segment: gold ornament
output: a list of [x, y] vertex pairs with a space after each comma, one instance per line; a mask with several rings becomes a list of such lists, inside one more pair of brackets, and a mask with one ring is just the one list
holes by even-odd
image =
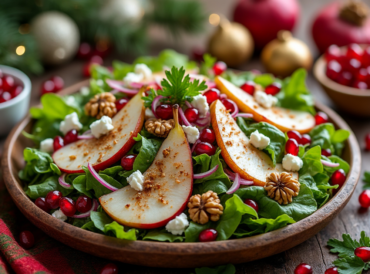
[[300, 68], [304, 68], [308, 70], [311, 68], [313, 59], [310, 51], [307, 45], [301, 41], [295, 38], [293, 38], [290, 32], [285, 30], [278, 33], [278, 38], [272, 41], [265, 46], [262, 52], [261, 57], [263, 63], [267, 71], [277, 76], [286, 77], [292, 74], [296, 69]]
[[222, 18], [218, 27], [214, 34], [210, 38], [208, 44], [208, 52], [219, 60], [225, 62], [229, 66], [237, 66], [247, 61], [251, 56], [253, 52], [254, 48], [254, 44], [253, 39], [249, 31], [242, 25], [234, 22], [230, 22], [226, 19]]

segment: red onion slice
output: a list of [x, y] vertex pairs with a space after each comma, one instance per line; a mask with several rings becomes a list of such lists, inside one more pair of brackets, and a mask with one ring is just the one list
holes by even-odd
[[96, 211], [97, 210], [99, 205], [98, 206], [98, 202], [94, 199], [93, 200], [92, 208], [87, 212], [82, 214], [77, 215], [73, 215], [72, 218], [85, 218], [89, 217], [92, 211]]
[[227, 97], [227, 95], [225, 94], [220, 94], [219, 98], [222, 99], [226, 99]]
[[200, 120], [202, 120], [210, 117], [210, 112], [206, 112], [208, 113], [204, 116], [199, 116], [198, 122]]
[[255, 116], [253, 114], [249, 113], [238, 113], [235, 117], [235, 118], [238, 117], [248, 118], [252, 118]]
[[325, 166], [330, 167], [337, 167], [341, 164], [337, 163], [333, 163], [328, 161], [322, 160], [321, 159], [321, 163]]
[[194, 179], [201, 179], [209, 176], [213, 174], [218, 169], [219, 165], [217, 165], [208, 171], [203, 173], [195, 174], [193, 176]]
[[63, 187], [68, 189], [69, 188], [73, 187], [69, 184], [67, 183], [66, 183], [65, 179], [66, 173], [63, 173], [58, 179], [59, 184]]
[[233, 104], [234, 108], [234, 112], [232, 113], [231, 114], [231, 115], [234, 119], [239, 112], [239, 109], [237, 105], [234, 101], [230, 100], [228, 101], [231, 102]]
[[192, 104], [187, 101], [185, 101], [186, 106], [189, 108], [193, 108]]
[[76, 138], [79, 140], [86, 140], [96, 138], [91, 134], [87, 135], [80, 135]]
[[[224, 171], [229, 178], [230, 180], [234, 181], [236, 176], [237, 175], [229, 170], [230, 169], [225, 168]], [[253, 181], [249, 180], [247, 180], [240, 178], [240, 184], [243, 185], [253, 185], [254, 183]]]
[[206, 85], [208, 86], [208, 89], [217, 88], [216, 84], [214, 82], [206, 81]]
[[142, 83], [135, 82], [131, 82], [130, 85], [132, 88], [139, 89], [142, 87], [143, 87], [144, 84]]
[[235, 179], [231, 187], [226, 193], [228, 194], [232, 194], [239, 189], [240, 185], [240, 176], [237, 172], [235, 178]]
[[193, 123], [195, 125], [200, 127], [204, 127], [210, 124], [210, 120], [208, 119], [204, 122], [199, 122], [199, 120]]
[[153, 114], [154, 114], [155, 118], [159, 119], [159, 117], [156, 113], [157, 103], [158, 105], [159, 100], [163, 98], [163, 96], [161, 95], [157, 96], [153, 101], [151, 107]]
[[108, 86], [115, 90], [111, 93], [114, 93], [114, 91], [122, 92], [131, 95], [135, 95], [140, 91], [137, 89], [132, 89], [126, 88], [121, 85], [121, 83], [123, 82], [109, 79], [106, 79], [106, 84], [107, 82]]
[[193, 153], [196, 146], [200, 141], [200, 139], [197, 139], [195, 143], [193, 145], [191, 151], [191, 155]]
[[181, 118], [183, 122], [186, 126], [192, 126], [187, 119], [182, 109], [181, 110], [181, 106], [179, 109], [179, 113]]
[[90, 163], [88, 163], [88, 168], [90, 172], [97, 181], [101, 184], [108, 189], [112, 191], [115, 191], [119, 189], [115, 187], [106, 182], [105, 180], [100, 177], [100, 176], [94, 169]]
[[86, 131], [81, 135], [90, 135], [91, 133], [91, 129]]

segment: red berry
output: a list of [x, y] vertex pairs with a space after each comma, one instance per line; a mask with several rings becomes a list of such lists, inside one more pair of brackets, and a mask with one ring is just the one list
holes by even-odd
[[361, 206], [361, 207], [365, 208], [369, 208], [370, 206], [370, 190], [368, 189], [366, 190], [365, 190], [360, 194], [359, 198], [359, 202]]
[[59, 201], [63, 196], [61, 192], [57, 190], [54, 190], [49, 192], [46, 197], [46, 202], [48, 205], [50, 209], [55, 209], [59, 207]]
[[255, 83], [252, 81], [247, 81], [247, 82], [243, 84], [240, 88], [244, 91], [253, 96], [253, 95], [255, 91]]
[[223, 61], [219, 61], [214, 64], [213, 69], [215, 75], [221, 75], [225, 70], [226, 72], [227, 67], [226, 63], [222, 62]]
[[19, 244], [25, 249], [29, 249], [33, 247], [35, 242], [34, 235], [29, 231], [22, 231], [19, 236]]
[[348, 58], [354, 59], [361, 60], [363, 53], [363, 49], [357, 44], [351, 44], [347, 47], [346, 56]]
[[310, 135], [306, 134], [303, 134], [302, 136], [301, 143], [299, 144], [304, 145], [310, 145], [311, 143], [311, 139]]
[[366, 150], [370, 150], [370, 133], [365, 136], [365, 140]]
[[360, 258], [365, 262], [369, 262], [370, 260], [370, 247], [359, 247], [357, 248], [356, 248], [354, 252], [356, 256]]
[[14, 78], [11, 76], [7, 75], [2, 78], [2, 89], [5, 91], [9, 91], [13, 88], [14, 84]]
[[132, 154], [124, 156], [121, 160], [121, 165], [123, 168], [124, 169], [128, 171], [133, 169], [133, 165], [135, 160], [137, 156], [138, 155], [130, 155]]
[[352, 85], [352, 87], [359, 89], [364, 90], [368, 89], [368, 85], [367, 83], [362, 81], [356, 80]]
[[71, 129], [73, 130], [68, 131], [64, 137], [64, 145], [66, 145], [77, 141], [78, 139], [78, 133], [76, 129]]
[[64, 146], [64, 141], [62, 137], [60, 136], [56, 136], [54, 139], [53, 146], [54, 152], [58, 150]]
[[213, 129], [206, 128], [201, 131], [199, 138], [201, 142], [206, 142], [211, 144], [215, 141], [216, 137], [214, 132]]
[[219, 99], [220, 95], [220, 91], [218, 89], [214, 88], [211, 89], [207, 91], [203, 94], [207, 99], [207, 102], [209, 105], [216, 100]]
[[330, 120], [329, 119], [326, 113], [322, 112], [318, 112], [315, 116], [315, 119], [316, 125], [320, 125], [321, 124], [326, 123]]
[[76, 209], [81, 213], [85, 213], [92, 209], [92, 199], [84, 195], [80, 195], [82, 196], [79, 196], [76, 202]]
[[199, 142], [196, 146], [194, 150], [194, 151], [196, 154], [197, 155], [206, 154], [210, 156], [214, 155], [216, 151], [216, 147], [206, 142]]
[[49, 213], [50, 209], [47, 203], [46, 204], [46, 199], [44, 197], [40, 197], [35, 200], [35, 205], [44, 211], [48, 213]]
[[201, 232], [200, 231], [199, 237], [199, 241], [202, 242], [206, 242], [215, 241], [217, 237], [218, 233], [215, 229], [206, 229]]
[[247, 199], [243, 201], [245, 202], [244, 203], [249, 206], [253, 208], [257, 213], [259, 209], [257, 202], [251, 199]]
[[10, 92], [11, 98], [15, 98], [16, 97], [23, 91], [23, 87], [19, 85], [15, 86], [14, 86]]
[[92, 53], [92, 46], [91, 48], [90, 44], [86, 43], [81, 43], [79, 47], [78, 52], [77, 54], [78, 58], [82, 59], [86, 59], [90, 57]]
[[172, 106], [168, 104], [161, 104], [163, 105], [159, 105], [156, 109], [156, 113], [158, 116], [160, 118], [164, 120], [172, 119], [173, 117], [173, 113]]
[[341, 73], [340, 74], [337, 80], [337, 83], [342, 84], [340, 85], [350, 86], [352, 82], [353, 78], [353, 77], [352, 73], [348, 72], [349, 71], [345, 71]]
[[118, 268], [115, 264], [111, 263], [110, 263], [106, 265], [105, 265], [101, 271], [100, 270], [100, 274], [118, 274]]
[[52, 80], [49, 80], [45, 81], [42, 85], [41, 90], [41, 94], [43, 95], [49, 93], [54, 93], [55, 91], [55, 84]]
[[76, 208], [74, 200], [68, 197], [62, 197], [59, 201], [59, 206], [61, 210], [66, 216], [71, 217], [76, 213]]
[[291, 139], [293, 139], [297, 141], [299, 145], [300, 143], [301, 145], [302, 139], [302, 135], [298, 132], [294, 130], [289, 131], [287, 132], [287, 136]]
[[199, 116], [199, 112], [198, 109], [194, 108], [189, 108], [185, 110], [185, 116], [187, 120], [191, 123], [192, 123], [198, 120]]
[[332, 153], [330, 149], [323, 149], [322, 148], [321, 153], [323, 156], [329, 157], [333, 154]]
[[335, 81], [337, 81], [342, 70], [342, 67], [337, 61], [333, 60], [329, 62], [328, 62], [326, 70], [326, 76], [332, 80]]
[[286, 142], [285, 149], [285, 150], [287, 154], [291, 154], [295, 156], [297, 156], [299, 152], [299, 146], [298, 142], [294, 139], [290, 139]]
[[230, 111], [230, 113], [233, 113], [235, 110], [235, 106], [233, 101], [229, 99], [225, 98], [221, 99], [221, 101], [228, 111]]
[[277, 82], [275, 82], [269, 85], [265, 88], [265, 93], [270, 95], [274, 96], [278, 93], [280, 92], [281, 88], [281, 84]]
[[64, 81], [61, 77], [57, 76], [53, 76], [50, 80], [54, 82], [54, 86], [55, 86], [54, 92], [57, 92], [63, 89], [64, 85]]
[[295, 267], [294, 274], [312, 274], [313, 272], [312, 267], [310, 265], [303, 263], [299, 264], [296, 268]]
[[341, 52], [340, 48], [336, 45], [332, 45], [326, 50], [325, 57], [326, 61], [329, 62], [337, 59], [341, 56]]
[[340, 186], [336, 189], [333, 189], [333, 194], [337, 193], [338, 191], [343, 185], [346, 179], [346, 175], [343, 169], [339, 169], [334, 172], [331, 177], [331, 185], [336, 185]]
[[338, 274], [339, 273], [336, 267], [334, 267], [327, 269], [325, 272], [325, 274]]
[[117, 100], [115, 103], [117, 111], [117, 112], [119, 111], [127, 104], [129, 100], [125, 98], [120, 98], [122, 99]]
[[5, 91], [6, 92], [1, 93], [0, 96], [0, 103], [3, 103], [8, 101], [12, 98], [10, 93]]

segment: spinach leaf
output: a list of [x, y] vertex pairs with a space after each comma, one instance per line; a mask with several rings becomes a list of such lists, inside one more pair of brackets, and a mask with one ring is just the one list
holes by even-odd
[[228, 265], [224, 265], [212, 268], [208, 267], [196, 268], [195, 271], [196, 274], [235, 274], [236, 272], [235, 266], [231, 264], [226, 264]]
[[86, 187], [86, 175], [81, 175], [77, 177], [73, 180], [73, 186], [78, 192], [82, 193], [91, 198], [93, 198], [93, 196], [92, 192], [87, 190]]
[[272, 74], [259, 74], [261, 75], [256, 75], [254, 78], [254, 82], [262, 86], [262, 87], [266, 87], [274, 82], [280, 82], [280, 80], [275, 78]]
[[194, 184], [193, 189], [193, 195], [196, 194], [202, 194], [210, 190], [211, 190], [219, 195], [225, 193], [229, 188], [223, 181], [215, 179], [213, 180], [206, 181], [200, 184]]
[[188, 227], [186, 228], [185, 233], [185, 241], [188, 242], [197, 242], [199, 238], [199, 234], [204, 230], [212, 227], [215, 225], [211, 222], [207, 222], [207, 223], [202, 225], [202, 224], [195, 223], [191, 221]]
[[316, 175], [318, 173], [322, 173], [324, 169], [323, 170], [323, 165], [321, 162], [321, 148], [318, 146], [316, 146], [311, 148], [303, 154], [302, 159], [303, 163], [303, 167], [299, 170], [300, 177], [301, 176], [305, 174], [308, 174], [312, 176]]
[[58, 176], [52, 176], [50, 177], [49, 177], [44, 181], [42, 183], [30, 185], [27, 187], [26, 194], [32, 199], [36, 199], [40, 197], [46, 197], [47, 194], [51, 191], [58, 190], [62, 192], [63, 196], [66, 196], [70, 194], [73, 190], [73, 188], [69, 189], [64, 188], [59, 184], [58, 180]]
[[170, 242], [182, 242], [184, 241], [184, 237], [182, 236], [174, 235], [170, 233], [169, 233], [164, 229], [158, 229], [154, 230], [150, 230], [143, 238], [143, 240], [149, 240], [165, 242], [165, 241]]
[[226, 70], [222, 75], [225, 79], [229, 81], [235, 85], [239, 87], [247, 81], [253, 81], [253, 80], [255, 76], [252, 72], [248, 71], [239, 73], [235, 73], [235, 72], [231, 70]]
[[141, 142], [141, 146], [140, 151], [137, 156], [134, 162], [133, 167], [133, 171], [139, 170], [143, 173], [144, 172], [149, 168], [156, 156], [161, 145], [163, 141], [164, 140], [158, 139], [148, 139], [138, 134], [138, 135], [134, 140], [138, 142]]
[[90, 217], [91, 219], [94, 224], [95, 227], [102, 231], [104, 231], [105, 225], [112, 223], [114, 221], [104, 212], [98, 212], [92, 211]]

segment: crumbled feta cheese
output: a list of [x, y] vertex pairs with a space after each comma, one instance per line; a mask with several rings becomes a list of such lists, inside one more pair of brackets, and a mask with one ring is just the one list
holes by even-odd
[[52, 212], [52, 216], [62, 221], [66, 221], [68, 217], [63, 213], [61, 209], [56, 210], [53, 214]]
[[145, 111], [145, 120], [147, 120], [151, 118], [155, 118], [155, 117], [151, 109], [150, 108], [146, 108]]
[[53, 152], [53, 142], [54, 142], [52, 138], [48, 138], [46, 139], [42, 141], [41, 140], [40, 147], [40, 151], [44, 152], [49, 153]]
[[259, 90], [254, 93], [254, 97], [257, 103], [261, 106], [265, 108], [270, 108], [275, 105], [277, 104], [278, 99], [275, 97], [271, 95], [267, 94], [263, 91], [262, 91]]
[[141, 74], [145, 80], [150, 80], [152, 76], [152, 72], [150, 68], [145, 64], [136, 64], [134, 69], [135, 73], [140, 75]]
[[86, 96], [90, 94], [90, 89], [87, 87], [83, 87], [80, 89], [80, 93], [84, 96]]
[[193, 126], [185, 126], [183, 125], [182, 127], [186, 135], [187, 139], [189, 143], [194, 144], [199, 137], [200, 134], [198, 128], [197, 128]]
[[104, 85], [104, 81], [102, 79], [98, 79], [97, 81], [96, 79], [96, 84], [99, 86], [103, 86]]
[[186, 214], [182, 213], [174, 219], [168, 222], [165, 228], [166, 228], [167, 231], [174, 235], [181, 235], [183, 234], [185, 229], [189, 226], [189, 222], [187, 218]]
[[130, 72], [124, 77], [123, 81], [128, 85], [129, 85], [134, 82], [136, 83], [137, 82], [141, 82], [143, 80], [143, 76], [142, 74], [138, 74], [131, 72]]
[[257, 130], [253, 132], [250, 137], [250, 141], [253, 146], [261, 150], [266, 148], [270, 143], [270, 138], [261, 133]]
[[298, 171], [302, 168], [303, 164], [303, 163], [302, 159], [297, 156], [295, 156], [291, 154], [286, 154], [283, 159], [282, 161], [282, 165], [285, 170], [290, 171]]
[[101, 119], [94, 122], [90, 125], [91, 132], [92, 134], [95, 138], [99, 138], [103, 135], [107, 134], [110, 131], [114, 129], [114, 127], [112, 123], [112, 119], [111, 118], [107, 116], [103, 116]]
[[65, 115], [64, 121], [61, 122], [59, 130], [65, 135], [68, 132], [73, 129], [79, 130], [83, 127], [79, 120], [78, 116], [76, 112], [74, 112], [70, 114], [66, 116]]
[[205, 116], [208, 112], [209, 110], [209, 106], [207, 102], [207, 98], [205, 96], [201, 95], [198, 95], [193, 97], [193, 101], [190, 103], [192, 104], [194, 108], [198, 109], [200, 115]]
[[127, 182], [131, 185], [130, 186], [137, 191], [142, 191], [143, 189], [144, 177], [140, 170], [138, 170], [134, 172], [127, 178]]

